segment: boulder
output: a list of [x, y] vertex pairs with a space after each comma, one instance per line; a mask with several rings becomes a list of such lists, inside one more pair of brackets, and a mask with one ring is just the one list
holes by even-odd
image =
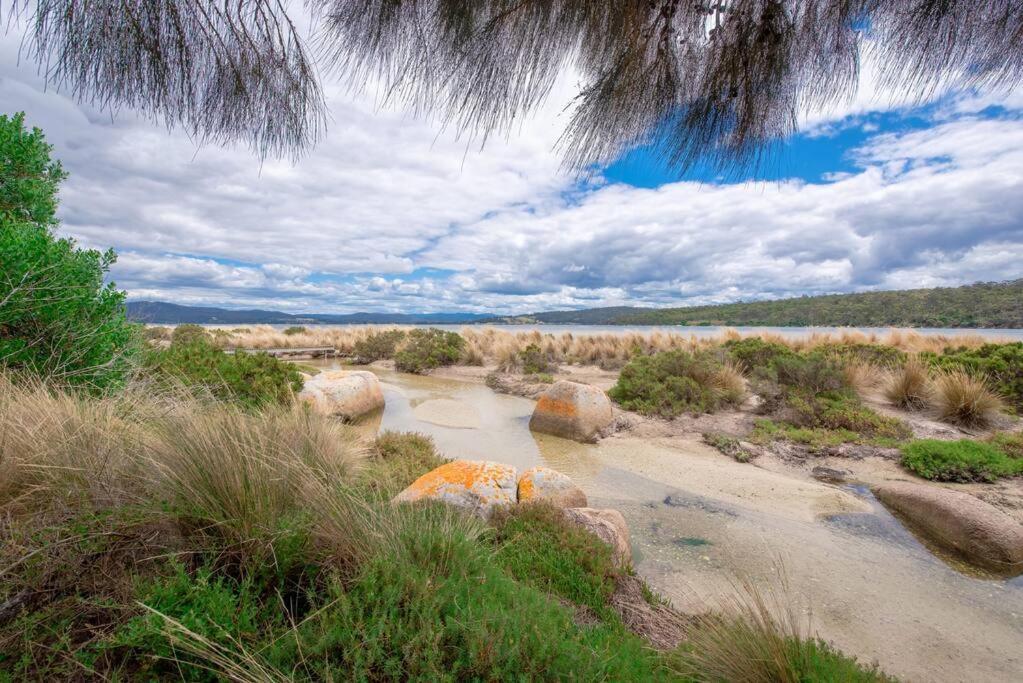
[[384, 399], [379, 380], [371, 371], [329, 371], [320, 373], [305, 382], [303, 389], [297, 397], [321, 413], [339, 416], [349, 420], [353, 420], [384, 407]]
[[596, 441], [600, 433], [613, 423], [613, 414], [610, 401], [604, 392], [598, 388], [584, 384], [562, 380], [557, 382], [539, 398], [530, 421], [530, 429], [540, 432], [578, 441], [589, 442]]
[[515, 503], [517, 499], [517, 469], [511, 466], [487, 461], [454, 460], [423, 475], [395, 497], [393, 502], [413, 502], [423, 500], [436, 500], [469, 509], [486, 517], [495, 506]]
[[620, 566], [625, 566], [631, 563], [632, 555], [628, 527], [623, 516], [618, 510], [582, 507], [564, 509], [564, 513], [567, 519], [581, 526], [598, 537], [612, 548], [615, 563]]
[[873, 493], [887, 506], [900, 514], [939, 544], [960, 554], [964, 559], [983, 567], [1011, 574], [1023, 573], [1023, 526], [1010, 516], [997, 508], [965, 492], [937, 486], [905, 481], [895, 481], [876, 486]]
[[518, 502], [537, 500], [547, 501], [559, 507], [566, 508], [586, 508], [588, 503], [585, 493], [574, 484], [569, 477], [555, 470], [541, 466], [537, 466], [525, 471], [520, 475], [517, 486]]

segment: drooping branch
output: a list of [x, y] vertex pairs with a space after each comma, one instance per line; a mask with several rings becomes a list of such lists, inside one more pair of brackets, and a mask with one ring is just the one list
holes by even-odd
[[241, 140], [250, 144], [261, 156], [295, 154], [313, 145], [322, 131], [325, 112], [317, 74], [294, 25], [279, 0], [237, 0], [220, 3], [207, 0], [40, 0], [20, 6], [21, 19], [27, 26], [27, 56], [38, 62], [48, 80], [80, 99], [110, 109], [126, 108], [182, 126], [202, 142], [225, 143]]

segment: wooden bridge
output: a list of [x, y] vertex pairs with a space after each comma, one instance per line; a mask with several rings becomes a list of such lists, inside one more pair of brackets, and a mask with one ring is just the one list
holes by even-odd
[[320, 358], [333, 357], [337, 356], [337, 350], [333, 347], [328, 346], [324, 347], [310, 347], [276, 348], [265, 349], [257, 348], [240, 348], [224, 351], [227, 353], [264, 353], [276, 357], [299, 357]]

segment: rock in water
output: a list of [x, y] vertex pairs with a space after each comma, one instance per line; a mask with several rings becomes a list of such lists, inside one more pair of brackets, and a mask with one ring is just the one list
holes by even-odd
[[598, 509], [583, 507], [581, 508], [565, 508], [564, 513], [569, 520], [581, 526], [598, 537], [612, 548], [615, 563], [620, 566], [625, 566], [631, 563], [632, 556], [628, 526], [623, 516], [618, 510], [610, 509]]
[[486, 517], [495, 506], [515, 503], [517, 498], [517, 469], [511, 466], [487, 461], [454, 460], [439, 467], [422, 476], [395, 497], [393, 502], [411, 502], [423, 500], [436, 500], [469, 509]]
[[340, 416], [346, 419], [353, 420], [384, 407], [384, 399], [379, 380], [371, 371], [330, 371], [321, 373], [306, 381], [303, 389], [298, 396], [299, 400], [309, 404], [316, 410], [324, 414]]
[[518, 478], [518, 502], [537, 500], [547, 501], [559, 507], [566, 508], [587, 508], [588, 502], [585, 493], [574, 484], [569, 477], [555, 470], [541, 466], [536, 466], [526, 471]]
[[609, 427], [613, 421], [613, 414], [610, 401], [602, 390], [593, 386], [562, 380], [557, 382], [541, 396], [536, 405], [530, 421], [530, 429], [540, 432], [584, 442], [595, 442], [601, 431]]
[[874, 488], [875, 495], [886, 505], [901, 514], [940, 544], [957, 552], [969, 561], [983, 567], [1014, 575], [1023, 572], [1023, 527], [1010, 516], [990, 504], [964, 492], [936, 486], [903, 481], [885, 483]]

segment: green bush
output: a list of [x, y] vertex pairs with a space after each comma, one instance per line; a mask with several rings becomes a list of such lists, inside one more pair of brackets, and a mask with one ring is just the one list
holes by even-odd
[[787, 409], [785, 416], [789, 422], [798, 427], [814, 428], [855, 433], [868, 439], [897, 440], [911, 437], [911, 431], [905, 423], [893, 417], [882, 416], [865, 405], [849, 390], [832, 391], [816, 393], [806, 390], [791, 389], [786, 398]]
[[162, 326], [146, 326], [142, 328], [142, 337], [147, 341], [170, 341], [172, 334], [172, 329]]
[[448, 462], [445, 458], [438, 454], [431, 438], [422, 434], [386, 431], [379, 435], [361, 473], [360, 484], [370, 490], [379, 493], [388, 500], [407, 487], [422, 475]]
[[197, 324], [188, 323], [177, 325], [171, 335], [171, 342], [175, 345], [187, 345], [199, 342], [207, 342], [211, 340], [211, 336], [206, 328]]
[[125, 293], [117, 290], [113, 283], [104, 284], [104, 279], [116, 257], [112, 250], [104, 252], [76, 248], [74, 240], [55, 236], [59, 222], [56, 217], [58, 186], [66, 176], [59, 162], [50, 159], [52, 149], [39, 129], [25, 130], [23, 113], [12, 117], [0, 116], [0, 365], [58, 379], [69, 384], [98, 391], [116, 387], [124, 381], [141, 344], [138, 327], [126, 321]]
[[997, 392], [1017, 413], [1023, 413], [1023, 341], [1005, 344], [985, 344], [979, 348], [969, 349], [964, 347], [947, 349], [940, 355], [929, 353], [921, 354], [932, 366], [943, 369], [961, 368], [972, 375], [986, 377]]
[[1000, 432], [992, 435], [987, 439], [988, 442], [1011, 458], [1019, 459], [1023, 459], [1023, 432]]
[[841, 344], [824, 344], [813, 349], [812, 354], [836, 360], [841, 364], [851, 361], [871, 364], [881, 367], [900, 365], [906, 361], [907, 357], [906, 353], [892, 346], [876, 344], [843, 343]]
[[354, 361], [358, 364], [368, 364], [380, 360], [394, 358], [398, 346], [406, 339], [406, 331], [398, 329], [393, 329], [373, 333], [355, 343], [353, 350]]
[[218, 399], [236, 402], [246, 407], [255, 408], [273, 404], [282, 405], [290, 404], [295, 393], [301, 390], [303, 384], [301, 376], [294, 366], [264, 353], [241, 353], [227, 354], [207, 341], [193, 341], [189, 343], [174, 342], [168, 349], [148, 349], [143, 356], [144, 371], [159, 381], [169, 381], [208, 392]]
[[303, 326], [291, 326], [283, 329], [283, 334], [288, 336], [292, 336], [300, 334], [304, 334], [308, 332], [307, 328]]
[[682, 350], [672, 350], [645, 356], [638, 356], [629, 361], [622, 370], [614, 387], [608, 392], [610, 397], [624, 408], [645, 414], [672, 417], [688, 412], [695, 413], [712, 412], [725, 405], [738, 403], [737, 397], [725, 381], [727, 369], [717, 356], [709, 352], [690, 353]]
[[921, 477], [937, 481], [965, 482], [978, 481], [990, 482], [999, 478], [1023, 474], [1023, 460], [1011, 458], [994, 444], [963, 439], [957, 441], [917, 440], [904, 445], [902, 449], [902, 464]]
[[531, 343], [519, 353], [523, 374], [529, 375], [538, 374], [549, 374], [557, 370], [557, 368], [537, 344]]
[[403, 348], [394, 355], [397, 371], [421, 374], [438, 367], [455, 364], [459, 360], [465, 343], [463, 338], [456, 333], [433, 328], [427, 329], [415, 329], [409, 332]]
[[724, 346], [730, 356], [749, 372], [757, 368], [764, 368], [772, 366], [777, 359], [794, 355], [795, 352], [785, 345], [773, 342], [768, 342], [758, 337], [749, 337], [741, 339], [735, 339], [727, 341]]

